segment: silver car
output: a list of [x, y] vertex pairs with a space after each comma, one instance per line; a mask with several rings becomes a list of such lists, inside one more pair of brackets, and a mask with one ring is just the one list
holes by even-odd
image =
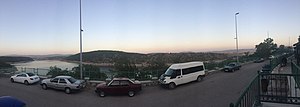
[[49, 88], [57, 89], [60, 90], [64, 90], [65, 92], [65, 93], [69, 94], [72, 92], [70, 91], [80, 90], [86, 86], [85, 82], [82, 80], [78, 80], [70, 76], [57, 76], [57, 77], [50, 79], [46, 79], [42, 80], [41, 85], [44, 90], [48, 89]]

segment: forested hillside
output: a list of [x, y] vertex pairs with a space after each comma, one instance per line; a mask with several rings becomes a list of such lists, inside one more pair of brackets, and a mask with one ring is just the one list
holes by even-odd
[[[95, 51], [87, 52], [83, 53], [83, 60], [84, 62], [103, 63], [113, 63], [123, 59], [129, 60], [132, 63], [138, 64], [141, 63], [147, 63], [155, 61], [160, 61], [166, 63], [176, 63], [180, 62], [197, 61], [201, 61], [220, 60], [225, 59], [229, 57], [229, 55], [221, 53], [204, 53], [200, 52], [194, 53], [196, 52], [176, 53], [153, 53], [149, 54], [133, 53], [118, 51], [100, 50], [102, 51]], [[74, 61], [79, 61], [79, 54], [75, 54], [65, 58], [65, 60]]]

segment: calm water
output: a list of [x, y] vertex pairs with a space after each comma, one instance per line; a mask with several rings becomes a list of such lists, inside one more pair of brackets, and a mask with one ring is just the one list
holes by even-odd
[[35, 61], [23, 63], [17, 63], [11, 64], [17, 67], [18, 71], [34, 72], [38, 72], [38, 74], [43, 75], [45, 75], [48, 71], [49, 73], [49, 70], [51, 66], [55, 66], [62, 69], [63, 70], [67, 69], [68, 70], [72, 70], [73, 67], [77, 67], [78, 65], [78, 64], [55, 60], [37, 60], [39, 61]]
[[77, 67], [79, 65], [75, 63], [63, 62], [65, 61], [51, 60], [38, 60], [40, 61], [35, 61], [23, 63], [16, 63], [12, 65], [14, 65], [18, 68], [22, 67], [25, 68], [25, 67], [28, 68], [37, 68], [50, 69], [51, 66], [55, 66], [64, 70], [65, 69], [71, 70], [73, 67]]

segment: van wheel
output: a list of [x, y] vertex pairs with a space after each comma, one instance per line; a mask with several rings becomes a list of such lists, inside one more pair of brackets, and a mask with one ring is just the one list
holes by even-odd
[[133, 91], [129, 91], [128, 93], [129, 97], [133, 97], [135, 94], [135, 92]]
[[203, 77], [202, 76], [198, 76], [197, 78], [197, 82], [198, 82], [202, 81]]
[[176, 88], [176, 84], [172, 82], [172, 83], [169, 84], [169, 89], [173, 89]]

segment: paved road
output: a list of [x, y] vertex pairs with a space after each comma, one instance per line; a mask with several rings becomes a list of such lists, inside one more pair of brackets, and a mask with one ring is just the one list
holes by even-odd
[[32, 85], [28, 86], [22, 84], [14, 83], [10, 83], [9, 78], [0, 78], [0, 96], [8, 95], [10, 96], [14, 96], [26, 102], [29, 107], [100, 107], [98, 106], [107, 107], [173, 107], [228, 107], [229, 103], [236, 101], [243, 90], [249, 83], [257, 72], [266, 62], [262, 63], [251, 63], [243, 66], [241, 70], [230, 73], [218, 72], [208, 76], [201, 82], [193, 82], [189, 84], [182, 85], [173, 90], [169, 90], [162, 88], [158, 86], [148, 87], [143, 88], [143, 90], [134, 97], [122, 96], [107, 96], [103, 98], [99, 97], [95, 94], [93, 89], [87, 89], [81, 92], [70, 94], [66, 94], [62, 91], [52, 90], [43, 90], [39, 84]]

